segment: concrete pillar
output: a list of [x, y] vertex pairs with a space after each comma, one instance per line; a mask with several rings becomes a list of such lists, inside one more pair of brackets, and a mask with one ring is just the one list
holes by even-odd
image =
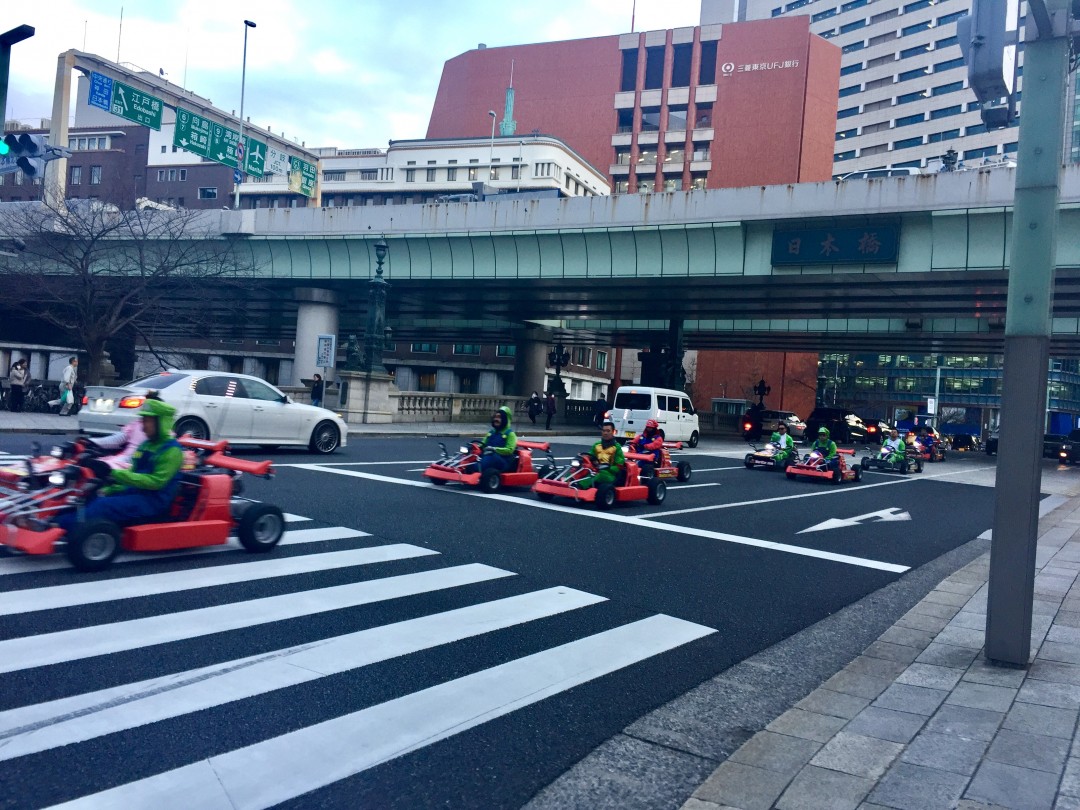
[[436, 370], [436, 391], [442, 393], [457, 393], [457, 374], [451, 369], [440, 368]]
[[318, 334], [328, 334], [337, 335], [339, 327], [339, 308], [337, 295], [332, 291], [319, 288], [298, 288], [293, 292], [298, 305], [294, 358], [290, 380], [281, 379], [283, 384], [301, 386], [301, 378], [311, 378], [315, 372], [323, 373], [327, 381], [333, 379], [333, 369], [328, 369], [325, 374], [322, 369], [315, 366], [316, 358], [317, 338]]
[[515, 341], [515, 362], [512, 386], [508, 393], [525, 397], [530, 396], [533, 390], [544, 393], [546, 379], [547, 357], [552, 338], [550, 331], [537, 325], [526, 324], [521, 330]]

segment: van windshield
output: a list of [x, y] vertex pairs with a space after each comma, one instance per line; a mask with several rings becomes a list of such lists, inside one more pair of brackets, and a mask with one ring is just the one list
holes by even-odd
[[651, 395], [647, 393], [627, 392], [619, 392], [616, 396], [614, 407], [617, 409], [638, 410], [649, 410], [651, 407]]

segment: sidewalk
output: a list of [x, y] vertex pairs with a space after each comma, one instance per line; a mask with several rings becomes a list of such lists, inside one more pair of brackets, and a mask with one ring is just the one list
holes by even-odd
[[1080, 700], [1080, 497], [1068, 498], [1040, 521], [1032, 635], [1033, 664], [1026, 670], [992, 667], [982, 656], [990, 553], [985, 553], [944, 580], [851, 663], [766, 726], [728, 757], [683, 806], [683, 810], [798, 810], [982, 808], [1080, 808], [1080, 743], [1076, 740]]

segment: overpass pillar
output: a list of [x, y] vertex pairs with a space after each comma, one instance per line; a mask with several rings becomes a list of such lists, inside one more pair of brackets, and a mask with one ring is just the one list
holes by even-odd
[[548, 348], [552, 341], [550, 329], [527, 323], [520, 332], [515, 343], [515, 360], [512, 389], [505, 393], [528, 397], [534, 390], [543, 393], [545, 386]]
[[[298, 288], [293, 293], [298, 304], [297, 321], [292, 375], [288, 383], [295, 386], [302, 385], [301, 378], [310, 379], [315, 372], [324, 373], [324, 369], [315, 367], [317, 336], [323, 334], [337, 335], [339, 327], [339, 305], [337, 295], [332, 291], [319, 288]], [[323, 375], [328, 382], [332, 378], [333, 369]]]

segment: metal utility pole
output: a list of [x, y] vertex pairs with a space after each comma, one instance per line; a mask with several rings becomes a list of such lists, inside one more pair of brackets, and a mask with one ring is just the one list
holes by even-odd
[[11, 46], [33, 36], [36, 28], [28, 25], [22, 25], [0, 34], [0, 131], [6, 124], [6, 109], [7, 91], [9, 82]]
[[998, 477], [991, 554], [984, 656], [992, 662], [1019, 667], [1029, 664], [1040, 489], [1042, 435], [1046, 397], [1059, 192], [1062, 158], [1064, 106], [1069, 56], [1070, 0], [1030, 0], [1025, 35], [1023, 107], [1020, 124], [1007, 303]]

